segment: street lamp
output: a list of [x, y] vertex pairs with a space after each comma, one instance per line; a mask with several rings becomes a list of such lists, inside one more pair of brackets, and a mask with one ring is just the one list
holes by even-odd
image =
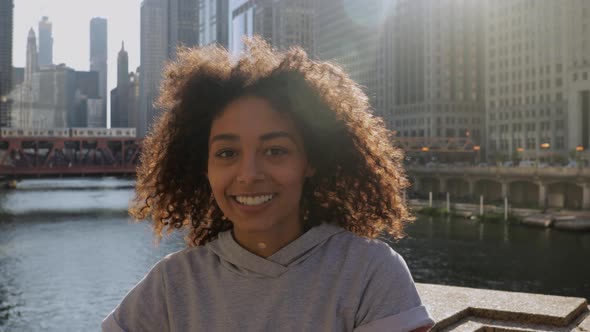
[[476, 153], [476, 165], [478, 165], [480, 161], [480, 153], [481, 147], [479, 145], [475, 145], [474, 147], [473, 145], [473, 149]]
[[582, 167], [581, 157], [581, 153], [584, 151], [584, 147], [582, 146], [576, 146], [575, 150], [576, 152], [578, 167]]
[[519, 158], [519, 162], [520, 161], [524, 160], [524, 148], [520, 147], [517, 147], [516, 150]]
[[[547, 143], [543, 143], [539, 146], [544, 150], [548, 150], [550, 148], [550, 144], [546, 142]], [[545, 155], [546, 155], [547, 152], [542, 153]], [[550, 158], [550, 163], [552, 163], [552, 161]]]
[[[421, 151], [426, 153], [429, 152], [429, 147], [425, 146], [423, 146], [422, 148], [421, 146]], [[429, 161], [428, 154], [425, 155], [427, 156], [423, 159], [425, 159], [425, 163], [428, 163]]]

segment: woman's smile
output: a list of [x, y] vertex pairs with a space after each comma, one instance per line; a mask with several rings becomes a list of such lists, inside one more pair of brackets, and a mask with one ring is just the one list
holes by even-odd
[[258, 214], [268, 209], [274, 202], [276, 196], [274, 193], [269, 195], [243, 196], [231, 196], [233, 202], [236, 209], [242, 214]]
[[258, 206], [271, 201], [276, 195], [277, 194], [260, 194], [256, 195], [232, 195], [231, 197], [235, 199], [240, 205], [253, 206]]

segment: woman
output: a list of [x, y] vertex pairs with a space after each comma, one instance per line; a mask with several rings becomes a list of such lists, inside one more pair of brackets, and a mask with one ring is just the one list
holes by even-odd
[[425, 331], [434, 323], [421, 303], [405, 261], [386, 244], [374, 238], [386, 233], [397, 239], [403, 235], [403, 225], [411, 218], [401, 198], [401, 192], [408, 185], [401, 167], [402, 153], [390, 145], [388, 133], [380, 120], [371, 115], [367, 98], [358, 86], [339, 68], [331, 64], [309, 60], [303, 50], [295, 48], [283, 53], [273, 50], [261, 39], [249, 40], [246, 52], [234, 63], [226, 50], [214, 46], [179, 51], [176, 62], [168, 65], [159, 102], [163, 112], [146, 138], [137, 178], [136, 199], [131, 211], [136, 219], [152, 218], [156, 236], [179, 229], [187, 230], [187, 249], [166, 256], [134, 287], [102, 324], [103, 331]]

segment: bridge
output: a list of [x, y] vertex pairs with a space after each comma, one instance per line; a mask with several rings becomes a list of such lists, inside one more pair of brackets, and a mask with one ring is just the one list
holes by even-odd
[[54, 177], [95, 175], [99, 176], [106, 175], [134, 175], [141, 148], [141, 139], [126, 137], [99, 137], [10, 137], [8, 138], [0, 138], [0, 178], [17, 179], [36, 177]]
[[444, 165], [430, 167], [418, 165], [407, 165], [407, 172], [412, 184], [410, 194], [420, 197], [426, 197], [430, 191], [437, 197], [443, 198], [448, 191], [452, 200], [478, 202], [480, 195], [484, 196], [485, 202], [500, 202], [506, 196], [514, 206], [537, 208], [551, 207], [556, 208], [579, 209], [590, 209], [590, 168], [548, 167], [485, 167]]

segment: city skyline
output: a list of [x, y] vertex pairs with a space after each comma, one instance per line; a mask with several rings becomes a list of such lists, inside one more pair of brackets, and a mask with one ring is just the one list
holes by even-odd
[[72, 1], [62, 0], [38, 0], [32, 1], [14, 0], [13, 62], [13, 67], [24, 67], [26, 62], [26, 47], [28, 32], [32, 27], [38, 35], [38, 25], [43, 16], [47, 16], [52, 23], [53, 51], [53, 64], [59, 64], [64, 63], [69, 67], [82, 71], [90, 70], [90, 22], [93, 17], [101, 17], [108, 20], [108, 53], [107, 62], [109, 66], [108, 73], [107, 92], [116, 87], [117, 73], [116, 60], [122, 41], [124, 41], [129, 55], [129, 71], [135, 71], [139, 65], [139, 36], [140, 26], [139, 21], [141, 0], [122, 1], [106, 0], [99, 2], [87, 0]]

